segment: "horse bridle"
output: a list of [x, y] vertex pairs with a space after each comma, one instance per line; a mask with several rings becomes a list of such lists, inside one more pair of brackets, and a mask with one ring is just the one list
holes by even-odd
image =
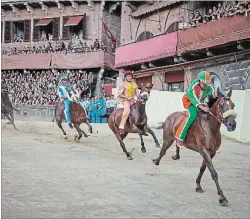
[[140, 95], [139, 101], [145, 104], [147, 102], [145, 101], [141, 101], [143, 100], [142, 96], [147, 95], [147, 101], [149, 97], [150, 96], [148, 92], [146, 91], [144, 91], [141, 93], [140, 93], [139, 97]]
[[[216, 119], [217, 119], [217, 121], [224, 124], [225, 119], [231, 115], [236, 117], [236, 113], [231, 109], [228, 110], [224, 112], [222, 111], [220, 101], [222, 101], [224, 97], [221, 97], [217, 99], [216, 102], [218, 102], [219, 116], [219, 118], [216, 116], [209, 110], [208, 113]], [[227, 113], [228, 115], [225, 114]]]

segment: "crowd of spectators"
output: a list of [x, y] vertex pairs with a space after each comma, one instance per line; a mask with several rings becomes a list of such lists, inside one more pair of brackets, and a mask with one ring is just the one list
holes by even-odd
[[81, 104], [86, 110], [88, 114], [89, 119], [94, 123], [98, 123], [107, 122], [107, 117], [105, 117], [106, 113], [111, 113], [116, 107], [116, 102], [113, 97], [93, 97], [93, 92], [92, 94], [90, 88], [93, 83], [95, 83], [94, 78], [94, 73], [81, 70], [63, 70], [59, 72], [55, 71], [47, 70], [25, 71], [11, 70], [13, 71], [7, 70], [9, 71], [1, 71], [2, 79], [7, 85], [9, 96], [11, 101], [14, 105], [35, 106], [41, 105], [45, 106], [49, 105], [54, 106], [57, 101], [59, 101], [57, 92], [59, 81], [60, 75], [68, 75], [71, 84], [73, 88], [78, 90], [81, 95]]
[[[90, 90], [88, 89], [93, 80], [94, 75], [92, 72], [88, 72], [80, 70], [76, 70], [68, 71], [64, 70], [59, 72], [50, 70], [24, 71], [13, 70], [11, 71], [2, 71], [1, 73], [3, 82], [4, 80], [8, 86], [11, 101], [15, 104], [30, 105], [53, 105], [57, 99], [57, 89], [59, 81], [60, 75], [64, 74], [68, 75], [70, 79], [70, 83], [75, 87], [80, 87], [83, 94], [85, 90]], [[89, 92], [85, 92], [86, 96], [90, 94]]]
[[[95, 39], [92, 43], [88, 44], [87, 43], [84, 39], [83, 40], [80, 33], [78, 34], [74, 34], [68, 42], [59, 39], [59, 41], [52, 41], [52, 38], [49, 40], [42, 36], [41, 41], [40, 41], [32, 46], [17, 46], [13, 45], [13, 47], [5, 48], [2, 49], [2, 54], [9, 55], [27, 54], [48, 53], [79, 53], [90, 52], [103, 51], [107, 51], [107, 46], [102, 41], [101, 45], [98, 39]], [[22, 37], [18, 37], [14, 34], [14, 42], [23, 42], [23, 41]]]
[[205, 23], [219, 19], [236, 15], [236, 14], [241, 15], [247, 15], [250, 11], [250, 2], [248, 1], [238, 1], [240, 2], [232, 1], [233, 2], [228, 1], [221, 2], [219, 2], [218, 5], [213, 7], [208, 10], [208, 14], [203, 16], [201, 14], [198, 10], [194, 13], [190, 13], [189, 20], [190, 21], [185, 21], [184, 17], [181, 17], [179, 23], [179, 29], [187, 29], [187, 28], [199, 26], [200, 24]]

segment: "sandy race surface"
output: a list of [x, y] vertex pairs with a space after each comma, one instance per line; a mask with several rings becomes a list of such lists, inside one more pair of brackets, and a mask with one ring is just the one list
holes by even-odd
[[[15, 131], [12, 126], [6, 125], [6, 121], [2, 121], [2, 218], [135, 218], [249, 218], [250, 212], [250, 169], [250, 145], [238, 143], [224, 138], [222, 146], [214, 160], [214, 164], [219, 176], [219, 182], [230, 204], [226, 207], [221, 207], [218, 202], [218, 197], [215, 185], [208, 171], [205, 172], [202, 182], [204, 194], [195, 193], [195, 182], [202, 160], [199, 154], [185, 149], [181, 149], [181, 159], [177, 161], [170, 159], [175, 150], [174, 146], [169, 150], [157, 168], [150, 159], [157, 157], [160, 150], [155, 148], [151, 137], [145, 137], [145, 145], [148, 153], [142, 154], [140, 150], [140, 140], [136, 134], [129, 135], [125, 141], [128, 151], [132, 151], [133, 160], [129, 161], [123, 153], [115, 137], [110, 131], [107, 124], [94, 125], [95, 133], [87, 138], [82, 138], [80, 143], [74, 142], [73, 137], [75, 132], [64, 126], [69, 133], [69, 140], [64, 140], [61, 135], [61, 131], [52, 123], [46, 122], [16, 122], [17, 126], [21, 131]], [[161, 140], [162, 130], [156, 130], [156, 136]], [[87, 127], [82, 125], [83, 129], [87, 131]]]

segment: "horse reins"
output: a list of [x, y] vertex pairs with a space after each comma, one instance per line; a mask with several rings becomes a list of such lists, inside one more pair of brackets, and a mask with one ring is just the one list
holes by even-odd
[[208, 113], [216, 119], [217, 119], [218, 122], [223, 123], [223, 120], [222, 120], [218, 118], [209, 110]]

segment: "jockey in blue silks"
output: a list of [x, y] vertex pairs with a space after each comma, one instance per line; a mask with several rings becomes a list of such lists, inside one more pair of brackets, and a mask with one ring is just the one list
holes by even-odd
[[65, 113], [66, 120], [70, 128], [73, 128], [71, 121], [70, 108], [71, 102], [68, 98], [69, 96], [68, 92], [71, 88], [71, 87], [68, 83], [68, 77], [64, 75], [60, 77], [61, 81], [61, 84], [58, 89], [59, 98], [63, 101], [65, 105], [65, 109], [64, 113]]

